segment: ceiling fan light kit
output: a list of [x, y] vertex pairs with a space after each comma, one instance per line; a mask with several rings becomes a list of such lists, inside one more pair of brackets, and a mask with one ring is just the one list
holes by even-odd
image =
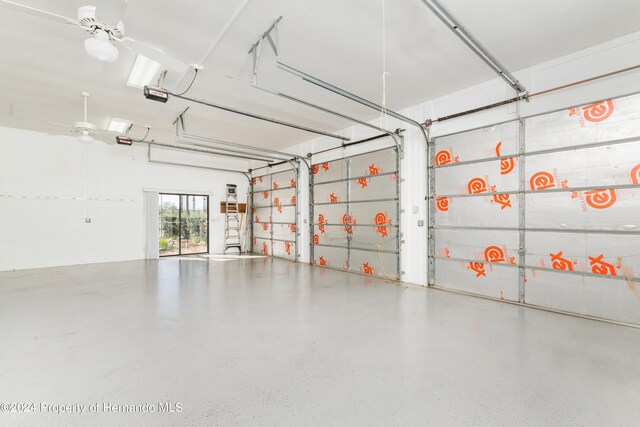
[[78, 140], [83, 143], [89, 143], [93, 142], [94, 139], [93, 136], [86, 131], [82, 131], [82, 133], [78, 136]]
[[93, 37], [86, 39], [84, 42], [85, 49], [88, 55], [101, 61], [108, 62], [112, 62], [116, 61], [119, 55], [119, 51], [110, 41], [109, 34], [105, 31], [100, 29], [96, 29]]

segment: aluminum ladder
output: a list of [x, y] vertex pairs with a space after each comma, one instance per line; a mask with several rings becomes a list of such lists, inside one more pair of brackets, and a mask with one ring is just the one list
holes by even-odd
[[238, 206], [237, 191], [237, 186], [234, 184], [227, 184], [226, 189], [225, 220], [224, 254], [228, 253], [231, 249], [237, 249], [240, 254], [242, 251], [241, 247], [240, 226], [240, 222]]

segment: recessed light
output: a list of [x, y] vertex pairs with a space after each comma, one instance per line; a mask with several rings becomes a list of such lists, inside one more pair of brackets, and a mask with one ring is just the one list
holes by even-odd
[[127, 128], [129, 124], [129, 121], [123, 119], [113, 117], [110, 122], [107, 130], [110, 131], [119, 133], [123, 133]]
[[127, 86], [141, 89], [152, 81], [156, 74], [161, 69], [161, 64], [146, 57], [141, 55], [138, 55], [129, 76], [127, 82]]

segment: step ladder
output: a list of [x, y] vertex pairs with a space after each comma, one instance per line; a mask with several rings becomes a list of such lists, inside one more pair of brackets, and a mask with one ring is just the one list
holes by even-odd
[[242, 252], [241, 248], [240, 225], [237, 194], [237, 186], [234, 184], [227, 184], [226, 189], [225, 220], [225, 227], [224, 250], [225, 255], [231, 250], [237, 249], [238, 254]]

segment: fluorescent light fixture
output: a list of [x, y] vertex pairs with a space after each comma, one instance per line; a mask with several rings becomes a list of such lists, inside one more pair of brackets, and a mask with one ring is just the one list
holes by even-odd
[[129, 122], [123, 119], [117, 118], [113, 117], [115, 118], [112, 118], [107, 129], [109, 131], [120, 133], [126, 132], [125, 131], [129, 125]]
[[133, 67], [128, 78], [127, 85], [128, 86], [141, 89], [152, 81], [157, 72], [160, 70], [161, 64], [146, 57], [141, 55], [138, 55]]

